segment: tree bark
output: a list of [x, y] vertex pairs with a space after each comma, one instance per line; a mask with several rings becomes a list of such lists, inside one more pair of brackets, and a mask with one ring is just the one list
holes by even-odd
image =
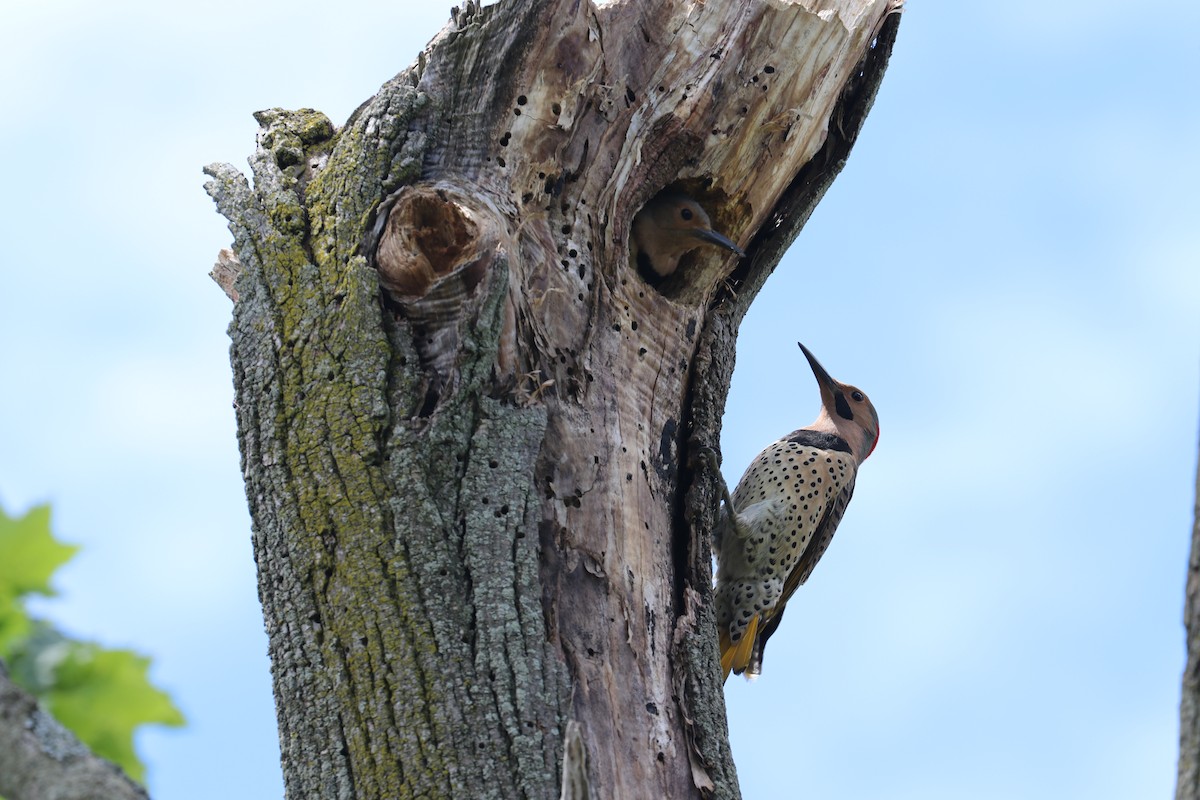
[[10, 800], [147, 800], [147, 792], [114, 764], [94, 754], [70, 732], [41, 707], [35, 698], [11, 682], [4, 664], [0, 661], [0, 795]]
[[1197, 471], [1193, 534], [1187, 575], [1184, 614], [1187, 660], [1183, 676], [1180, 716], [1180, 744], [1176, 796], [1177, 800], [1200, 800], [1200, 464]]
[[[272, 663], [288, 798], [737, 797], [716, 648], [708, 535], [718, 510], [714, 475], [691, 462], [697, 447], [717, 447], [738, 325], [752, 299], [843, 164], [875, 94], [898, 26], [898, 0], [713, 3], [536, 1], [461, 8], [414, 65], [386, 85], [338, 131], [317, 111], [262, 111], [253, 187], [229, 165], [211, 165], [208, 189], [231, 224], [234, 253], [221, 258], [222, 283], [236, 300], [231, 332], [239, 434]], [[693, 251], [670, 280], [653, 287], [641, 280], [629, 254], [630, 221], [644, 203], [665, 188], [690, 193], [749, 255], [738, 264], [715, 251]]]

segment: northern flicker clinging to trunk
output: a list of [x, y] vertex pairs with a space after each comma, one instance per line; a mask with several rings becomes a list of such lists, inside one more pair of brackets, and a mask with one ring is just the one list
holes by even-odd
[[870, 455], [879, 438], [879, 420], [873, 405], [861, 390], [832, 379], [807, 348], [800, 344], [820, 387], [822, 407], [816, 421], [768, 446], [752, 461], [727, 504], [714, 532], [714, 549], [718, 559], [715, 598], [723, 675], [727, 678], [730, 671], [752, 677], [761, 673], [764, 645], [780, 624], [786, 603], [799, 585], [805, 582], [828, 546], [852, 496], [858, 466]]
[[697, 202], [684, 194], [673, 192], [664, 192], [653, 198], [635, 215], [632, 226], [632, 233], [637, 262], [644, 276], [652, 280], [665, 278], [675, 272], [683, 255], [696, 248], [707, 244], [729, 250], [744, 258], [745, 252], [725, 236], [713, 230], [709, 216]]

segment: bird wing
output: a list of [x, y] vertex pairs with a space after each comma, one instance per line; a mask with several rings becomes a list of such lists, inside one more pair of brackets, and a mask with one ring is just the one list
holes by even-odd
[[737, 659], [734, 666], [743, 666], [739, 671], [752, 678], [761, 674], [763, 655], [766, 643], [779, 626], [788, 600], [800, 585], [805, 582], [828, 547], [853, 494], [854, 482], [853, 476], [842, 489], [826, 510], [816, 529], [813, 539], [785, 580], [780, 598], [774, 606], [767, 611], [761, 625], [757, 629], [750, 652]]
[[852, 497], [855, 484], [853, 475], [831, 504], [827, 508], [817, 527], [812, 540], [785, 581], [780, 599], [776, 606], [780, 614], [783, 606], [800, 585], [806, 582], [816, 565], [827, 549]]

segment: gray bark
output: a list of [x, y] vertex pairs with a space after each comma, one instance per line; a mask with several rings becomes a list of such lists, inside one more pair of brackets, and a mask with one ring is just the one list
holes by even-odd
[[[239, 432], [270, 649], [288, 798], [737, 797], [716, 647], [708, 538], [716, 512], [715, 476], [691, 462], [697, 446], [715, 447], [732, 367], [735, 332], [750, 302], [843, 164], [878, 87], [898, 24], [894, 0], [717, 4], [541, 0], [464, 7], [420, 57], [336, 130], [317, 111], [263, 112], [252, 186], [229, 165], [212, 165], [208, 188], [234, 233], [233, 253], [222, 256], [219, 278], [236, 302], [230, 329]], [[643, 283], [629, 257], [629, 222], [645, 201], [667, 187], [690, 192], [750, 255], [740, 263], [700, 250], [685, 258], [677, 277], [656, 288]]]
[[148, 796], [143, 788], [126, 776], [119, 767], [95, 755], [70, 732], [41, 707], [34, 697], [12, 683], [4, 666], [0, 661], [0, 795], [10, 800], [145, 800]]

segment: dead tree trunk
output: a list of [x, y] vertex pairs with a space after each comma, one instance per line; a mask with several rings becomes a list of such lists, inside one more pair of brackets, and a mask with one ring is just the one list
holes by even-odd
[[1200, 465], [1197, 472], [1193, 535], [1187, 575], [1184, 614], [1187, 660], [1183, 677], [1180, 716], [1180, 748], [1177, 779], [1176, 800], [1200, 800]]
[[[736, 797], [711, 606], [709, 534], [717, 507], [712, 474], [693, 468], [694, 449], [717, 444], [738, 325], [749, 303], [844, 162], [880, 81], [898, 22], [898, 0], [717, 3], [535, 0], [463, 7], [414, 65], [386, 85], [338, 131], [318, 112], [263, 112], [252, 186], [227, 164], [210, 166], [209, 190], [230, 222], [235, 246], [221, 265], [235, 303], [231, 334], [239, 432], [271, 656], [288, 798], [655, 798]], [[643, 204], [665, 187], [689, 192], [748, 254], [745, 260], [694, 250], [673, 279], [654, 287], [643, 281], [629, 255], [630, 220]]]

